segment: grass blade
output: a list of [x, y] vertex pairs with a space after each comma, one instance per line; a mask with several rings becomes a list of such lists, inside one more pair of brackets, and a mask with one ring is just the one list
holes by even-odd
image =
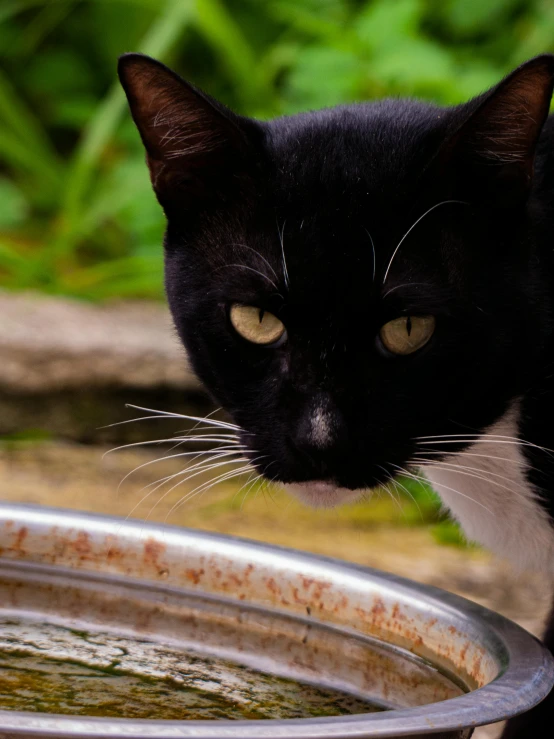
[[0, 119], [4, 122], [5, 126], [13, 132], [12, 137], [18, 140], [31, 150], [28, 154], [40, 160], [40, 167], [43, 172], [47, 167], [52, 181], [59, 180], [61, 173], [61, 165], [57, 156], [50, 143], [49, 139], [40, 125], [26, 105], [16, 93], [8, 79], [0, 69]]
[[38, 181], [38, 187], [43, 187], [50, 188], [53, 186], [59, 186], [60, 177], [57, 169], [55, 170], [45, 161], [39, 156], [23, 141], [10, 131], [0, 126], [0, 160], [2, 160], [15, 169], [20, 168], [36, 177]]
[[259, 66], [254, 52], [240, 28], [235, 22], [231, 14], [221, 0], [198, 0], [195, 26], [217, 55], [222, 58], [236, 86], [238, 95], [244, 99], [244, 103], [248, 107], [260, 105], [260, 96], [264, 95], [260, 82]]
[[[78, 226], [84, 199], [104, 149], [112, 137], [121, 118], [126, 109], [126, 101], [119, 83], [115, 81], [87, 127], [73, 156], [68, 175], [62, 204], [60, 222], [67, 224], [64, 233], [60, 235], [52, 249], [53, 257], [72, 248], [72, 238]], [[194, 11], [194, 0], [170, 0], [166, 5], [158, 20], [151, 28], [139, 46], [139, 51], [154, 56], [163, 57], [180, 37], [190, 22]]]

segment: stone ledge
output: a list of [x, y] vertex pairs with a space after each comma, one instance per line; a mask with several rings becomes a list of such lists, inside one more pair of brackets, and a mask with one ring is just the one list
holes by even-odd
[[201, 385], [190, 369], [184, 352], [175, 334], [167, 308], [161, 304], [145, 302], [126, 302], [98, 306], [64, 298], [27, 294], [0, 292], [0, 394], [43, 394], [62, 391], [99, 388], [162, 388], [201, 392]]

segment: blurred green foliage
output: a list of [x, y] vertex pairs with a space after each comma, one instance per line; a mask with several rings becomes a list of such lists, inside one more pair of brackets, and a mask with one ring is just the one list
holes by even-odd
[[476, 549], [478, 545], [468, 541], [458, 523], [449, 519], [441, 521], [431, 528], [431, 534], [436, 543], [443, 545], [461, 548]]
[[554, 2], [548, 0], [259, 0], [2, 0], [0, 7], [0, 284], [11, 289], [31, 288], [94, 299], [161, 295], [161, 240], [164, 221], [150, 189], [140, 144], [115, 78], [116, 57], [124, 51], [138, 50], [157, 56], [242, 114], [268, 117], [351, 101], [367, 100], [390, 95], [411, 95], [446, 103], [459, 102], [485, 89], [525, 58], [554, 48]]

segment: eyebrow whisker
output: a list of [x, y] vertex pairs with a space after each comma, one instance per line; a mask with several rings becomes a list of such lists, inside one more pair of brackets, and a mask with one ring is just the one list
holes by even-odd
[[371, 246], [372, 246], [373, 258], [373, 274], [372, 279], [373, 283], [375, 281], [376, 273], [376, 252], [373, 239], [371, 235], [368, 230], [364, 228], [370, 240]]
[[416, 220], [404, 235], [394, 250], [385, 272], [382, 283], [384, 285], [386, 281], [393, 261], [400, 247], [405, 240], [418, 223], [422, 220], [431, 212], [440, 206], [451, 203], [455, 203], [469, 205], [468, 201], [454, 200], [445, 200], [434, 205], [426, 211]]
[[429, 286], [430, 283], [412, 282], [414, 283], [404, 283], [400, 285], [397, 285], [388, 290], [383, 296], [383, 299], [396, 290], [404, 287], [421, 286]]
[[276, 279], [279, 280], [279, 276], [273, 267], [267, 259], [258, 251], [252, 247], [245, 244], [237, 243], [230, 243], [227, 245], [231, 246], [247, 249], [251, 251], [267, 265], [272, 272]]
[[266, 275], [259, 271], [254, 268], [247, 265], [237, 264], [227, 264], [219, 266], [213, 271], [218, 271], [222, 269], [228, 269], [233, 267], [238, 268], [249, 270], [257, 274], [270, 283], [274, 287], [277, 292], [279, 288], [276, 283], [272, 280]]
[[282, 229], [278, 230], [281, 248], [284, 276], [285, 284], [288, 290], [290, 284], [288, 270], [286, 262], [284, 247], [284, 231], [286, 223], [286, 219], [283, 223]]

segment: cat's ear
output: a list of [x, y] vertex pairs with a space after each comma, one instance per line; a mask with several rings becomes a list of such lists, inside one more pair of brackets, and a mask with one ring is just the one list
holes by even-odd
[[255, 138], [261, 138], [261, 132], [254, 121], [240, 117], [184, 80], [160, 62], [141, 54], [130, 53], [120, 57], [118, 68], [119, 77], [127, 97], [132, 115], [145, 147], [152, 184], [160, 202], [165, 206], [174, 201], [186, 206], [187, 200], [207, 197], [217, 191], [220, 196], [226, 184], [231, 184], [234, 175], [252, 159]]
[[554, 85], [554, 55], [541, 55], [525, 63], [511, 73], [493, 89], [458, 110], [463, 114], [468, 109], [467, 117], [446, 143], [441, 153], [442, 162], [457, 177], [459, 194], [470, 200], [471, 195], [502, 205], [509, 206], [525, 200], [531, 184], [536, 148], [541, 131], [547, 117]]

